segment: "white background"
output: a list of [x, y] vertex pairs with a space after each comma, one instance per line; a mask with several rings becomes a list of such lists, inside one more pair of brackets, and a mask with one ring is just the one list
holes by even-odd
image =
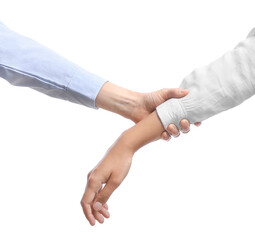
[[[110, 218], [102, 225], [91, 227], [85, 219], [80, 205], [80, 201], [86, 184], [86, 174], [94, 167], [121, 132], [134, 124], [128, 120], [103, 110], [93, 110], [80, 105], [52, 98], [28, 88], [14, 87], [1, 78], [0, 83], [0, 147], [0, 239], [38, 239], [117, 239], [197, 239], [255, 239], [255, 197], [254, 126], [255, 116], [254, 111], [255, 99], [250, 99], [240, 106], [209, 119], [198, 128], [192, 126], [189, 134], [167, 142], [159, 141], [142, 148], [134, 157], [132, 167], [126, 179], [114, 193], [109, 201]], [[165, 87], [178, 87], [182, 79], [195, 68], [209, 63], [233, 47], [247, 36], [248, 32], [255, 26], [254, 1], [226, 1], [222, 0], [208, 1], [164, 1], [158, 0], [152, 1], [128, 0], [55, 1], [10, 0], [1, 2], [0, 13], [1, 21], [14, 30], [34, 39], [49, 47], [88, 70], [101, 76], [116, 84], [134, 90], [144, 92], [156, 90]]]

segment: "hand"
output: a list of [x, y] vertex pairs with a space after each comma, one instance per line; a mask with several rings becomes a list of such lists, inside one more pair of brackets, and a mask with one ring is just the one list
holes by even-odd
[[[175, 124], [169, 124], [167, 128], [168, 132], [164, 131], [162, 134], [161, 138], [165, 140], [170, 140], [172, 135], [175, 139], [176, 137], [180, 136], [180, 133], [178, 129]], [[180, 122], [180, 124], [181, 132], [185, 134], [189, 132], [190, 130], [190, 124], [188, 120], [186, 119], [182, 119]], [[199, 126], [203, 123], [199, 122], [197, 122], [193, 124], [198, 127]]]
[[[102, 108], [109, 111], [114, 112], [122, 116], [131, 120], [136, 123], [143, 119], [156, 109], [156, 107], [164, 102], [169, 99], [174, 98], [180, 98], [185, 96], [188, 94], [188, 90], [183, 90], [179, 88], [164, 88], [160, 90], [148, 93], [140, 93], [129, 90], [118, 86], [110, 82], [106, 82], [101, 89], [96, 98], [95, 102], [97, 107]], [[163, 131], [161, 138], [165, 140], [169, 140], [171, 135], [175, 137], [179, 136], [179, 132], [175, 125], [171, 125], [170, 129], [168, 129], [170, 136], [167, 131]], [[180, 122], [180, 126], [183, 133], [188, 133], [190, 126], [188, 120]], [[194, 125], [198, 125], [201, 123], [197, 123]]]
[[[127, 146], [123, 142], [120, 137], [113, 145], [106, 154], [96, 167], [89, 172], [88, 176], [86, 189], [81, 201], [82, 208], [85, 215], [91, 225], [95, 225], [95, 219], [100, 223], [104, 223], [104, 217], [108, 219], [110, 215], [108, 211], [108, 207], [106, 203], [109, 198], [113, 192], [121, 183], [127, 175], [131, 165], [134, 152]], [[103, 187], [104, 183], [106, 185]]]
[[[162, 89], [154, 92], [148, 93], [144, 93], [139, 96], [137, 103], [138, 103], [136, 107], [133, 112], [133, 119], [131, 119], [135, 122], [138, 122], [155, 110], [157, 106], [161, 104], [167, 100], [173, 98], [179, 98], [183, 97], [187, 95], [189, 91], [187, 90], [182, 89], [178, 88], [164, 88]], [[170, 124], [168, 127], [168, 132], [164, 131], [160, 137], [164, 140], [170, 140], [171, 136], [175, 137], [179, 137], [180, 133], [178, 129], [175, 125], [176, 124]], [[190, 130], [190, 124], [188, 120], [183, 118], [180, 122], [180, 126], [182, 134], [183, 133], [188, 133]], [[202, 122], [197, 122], [193, 124], [196, 126], [200, 126]]]

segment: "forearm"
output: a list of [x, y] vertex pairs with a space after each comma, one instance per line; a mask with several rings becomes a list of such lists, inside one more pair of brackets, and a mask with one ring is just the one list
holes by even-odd
[[161, 134], [164, 130], [164, 128], [160, 121], [156, 112], [157, 111], [155, 111], [138, 123], [129, 129], [124, 132], [120, 137], [117, 142], [134, 153], [139, 149], [145, 145], [153, 141], [160, 139]]
[[202, 121], [223, 111], [227, 110], [240, 104], [251, 96], [255, 94], [255, 38], [254, 33], [249, 35], [249, 37], [241, 42], [233, 49], [227, 52], [221, 57], [207, 65], [194, 70], [192, 73], [185, 77], [180, 87], [185, 88], [190, 90], [189, 94], [185, 97], [181, 99], [173, 99], [169, 100], [157, 107], [158, 114], [165, 128], [167, 128], [168, 124], [173, 123], [178, 127], [180, 119], [184, 118], [188, 119], [191, 123]]
[[90, 73], [81, 67], [63, 57], [50, 49], [35, 41], [12, 30], [0, 22], [0, 76], [13, 85], [18, 86], [29, 87], [52, 97], [58, 98], [87, 106], [92, 108], [96, 108], [95, 103], [96, 96], [106, 80], [94, 74]]
[[104, 109], [118, 114], [126, 118], [133, 120], [132, 118], [133, 110], [137, 107], [138, 99], [141, 95], [140, 93], [129, 90], [118, 86], [110, 82], [106, 82], [101, 89], [98, 94], [95, 101], [96, 107]]
[[67, 100], [94, 108], [102, 108], [116, 113], [128, 118], [130, 118], [133, 110], [138, 102], [138, 98], [141, 94], [122, 88], [107, 81], [87, 71], [37, 42], [13, 31], [0, 22], [0, 77], [2, 77], [13, 85], [30, 87], [53, 97], [59, 98]]

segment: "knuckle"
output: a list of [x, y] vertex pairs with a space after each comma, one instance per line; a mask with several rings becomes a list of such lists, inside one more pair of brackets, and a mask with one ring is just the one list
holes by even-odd
[[164, 97], [166, 97], [169, 91], [169, 89], [167, 88], [163, 88], [162, 87], [161, 92]]
[[87, 179], [89, 179], [91, 173], [90, 171], [87, 175]]
[[98, 180], [98, 179], [97, 175], [93, 173], [93, 174], [90, 175], [88, 179], [89, 184], [93, 184], [97, 182]]
[[116, 177], [114, 178], [113, 178], [111, 182], [114, 187], [118, 187], [119, 186], [121, 182], [120, 178]]
[[80, 203], [83, 208], [85, 206], [85, 202], [82, 200], [81, 199]]

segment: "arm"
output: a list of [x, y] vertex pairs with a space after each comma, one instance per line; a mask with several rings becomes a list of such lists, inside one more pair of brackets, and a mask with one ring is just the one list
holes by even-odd
[[97, 108], [95, 104], [95, 99], [102, 86], [108, 81], [87, 71], [66, 59], [50, 49], [35, 41], [12, 30], [0, 22], [0, 77], [4, 78], [11, 84], [17, 86], [29, 87], [52, 97], [58, 98], [66, 100], [93, 108]]
[[[155, 111], [132, 127], [124, 132], [111, 147], [103, 158], [93, 170], [88, 175], [88, 180], [85, 192], [81, 201], [81, 204], [85, 215], [91, 225], [94, 225], [96, 220], [102, 224], [104, 221], [104, 217], [108, 218], [109, 216], [108, 208], [106, 204], [107, 201], [113, 192], [121, 183], [127, 175], [131, 165], [133, 156], [136, 151], [145, 145], [151, 142], [159, 139], [164, 129], [157, 115], [156, 111]], [[102, 187], [106, 183], [103, 189]]]
[[[13, 31], [0, 22], [0, 77], [4, 78], [11, 84], [17, 86], [29, 87], [40, 92], [55, 98], [66, 100], [92, 108], [96, 109], [101, 108], [113, 112], [130, 119], [136, 123], [148, 115], [160, 104], [171, 97], [182, 97], [186, 95], [177, 89], [162, 89], [158, 91], [150, 93], [138, 93], [115, 85], [104, 79], [89, 72], [66, 59], [50, 49], [31, 39]], [[184, 122], [182, 126], [185, 131], [189, 128], [189, 124]], [[169, 137], [165, 131], [162, 137], [166, 139]], [[178, 131], [174, 130], [172, 133], [178, 135]]]
[[[108, 212], [106, 216], [103, 207], [112, 193], [119, 185], [128, 173], [134, 153], [141, 147], [150, 142], [158, 139], [164, 128], [167, 129], [169, 124], [174, 122], [177, 127], [182, 118], [186, 118], [193, 122], [200, 121], [237, 105], [255, 94], [255, 30], [248, 35], [248, 39], [242, 42], [233, 50], [228, 52], [220, 58], [208, 65], [194, 71], [188, 76], [184, 80], [180, 87], [189, 89], [190, 93], [186, 97], [179, 99], [171, 99], [162, 104], [157, 107], [158, 117], [155, 111], [149, 116], [130, 129], [124, 132], [120, 137], [113, 145], [99, 164], [89, 173], [87, 187], [81, 203], [85, 214], [90, 223], [94, 225], [96, 218], [99, 222], [103, 222], [103, 216], [109, 217]], [[106, 182], [105, 186], [101, 191], [100, 186]], [[159, 122], [158, 115], [163, 125]]]
[[155, 141], [159, 139], [161, 134], [164, 130], [164, 128], [158, 117], [158, 116], [155, 110], [146, 118], [142, 121], [138, 123], [134, 126], [123, 133], [121, 137], [121, 143], [119, 144], [126, 146], [133, 154], [141, 148], [151, 142]]
[[173, 123], [178, 126], [181, 119], [186, 118], [192, 123], [199, 121], [202, 121], [223, 111], [225, 111], [238, 105], [255, 94], [255, 29], [253, 29], [245, 40], [240, 42], [235, 48], [227, 52], [221, 57], [207, 65], [194, 70], [192, 73], [185, 77], [180, 87], [189, 89], [190, 93], [185, 97], [181, 99], [173, 99], [169, 100], [157, 107], [158, 114], [165, 129], [167, 129], [168, 124]]

